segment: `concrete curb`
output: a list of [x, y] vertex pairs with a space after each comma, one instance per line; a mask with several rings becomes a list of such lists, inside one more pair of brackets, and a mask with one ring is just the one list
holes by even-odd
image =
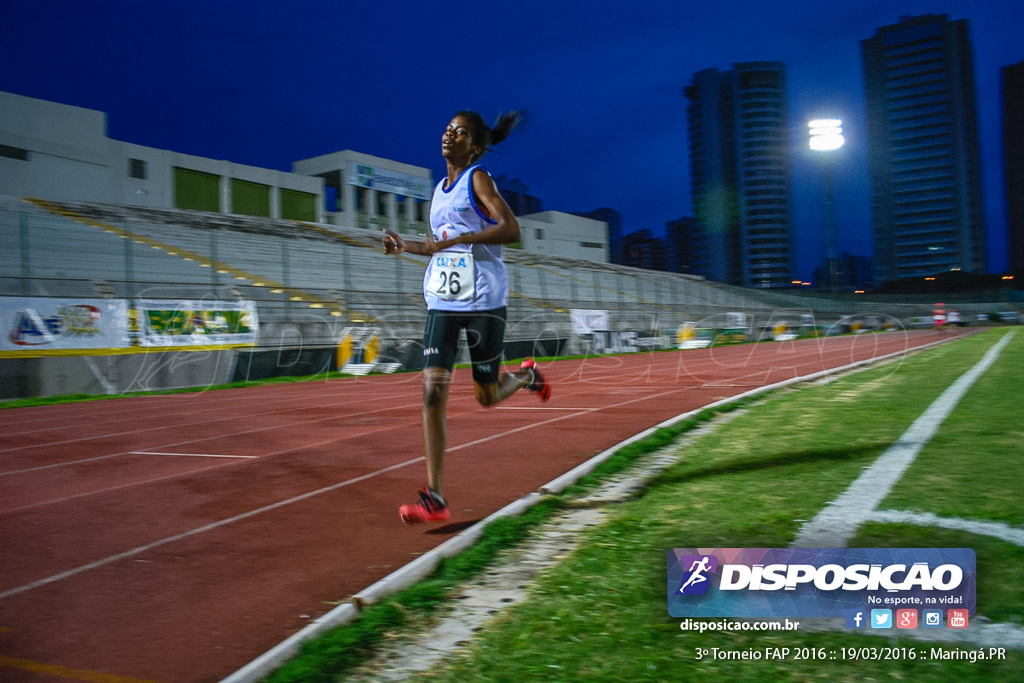
[[496, 519], [522, 514], [549, 494], [561, 492], [590, 473], [624, 447], [644, 439], [660, 429], [674, 425], [705, 410], [715, 408], [795, 384], [804, 383], [878, 363], [903, 354], [920, 351], [953, 340], [946, 339], [904, 350], [756, 388], [673, 417], [616, 444], [541, 487], [504, 507], [356, 594], [351, 601], [338, 606], [227, 677], [220, 683], [257, 683], [298, 654], [302, 644], [334, 628], [352, 622], [360, 616], [360, 611], [389, 595], [394, 594], [429, 576], [443, 559], [459, 554], [474, 544], [482, 535], [487, 524]]
[[457, 555], [476, 543], [482, 535], [485, 526], [495, 519], [521, 514], [541, 500], [539, 493], [531, 493], [513, 502], [371, 585], [352, 597], [351, 601], [338, 606], [227, 677], [221, 683], [257, 683], [299, 653], [302, 644], [315, 638], [332, 629], [349, 623], [359, 618], [361, 610], [373, 604], [382, 598], [396, 593], [429, 576], [443, 559]]

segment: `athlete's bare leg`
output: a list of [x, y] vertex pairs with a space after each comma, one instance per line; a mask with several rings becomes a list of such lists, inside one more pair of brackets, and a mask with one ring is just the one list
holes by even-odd
[[428, 486], [443, 497], [443, 469], [446, 444], [446, 408], [451, 380], [451, 372], [442, 368], [428, 367], [423, 369], [423, 429], [426, 454]]

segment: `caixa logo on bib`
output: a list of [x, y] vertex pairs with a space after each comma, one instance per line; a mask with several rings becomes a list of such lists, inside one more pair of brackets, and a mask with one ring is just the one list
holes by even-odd
[[667, 559], [667, 599], [669, 615], [677, 617], [842, 617], [848, 609], [893, 608], [960, 608], [975, 613], [976, 559], [973, 549], [805, 548], [724, 548], [702, 549], [671, 549]]

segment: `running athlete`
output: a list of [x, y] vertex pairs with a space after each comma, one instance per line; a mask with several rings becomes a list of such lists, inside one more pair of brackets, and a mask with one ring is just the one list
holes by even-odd
[[428, 310], [424, 335], [423, 424], [427, 466], [427, 485], [419, 493], [419, 503], [400, 506], [400, 517], [408, 524], [446, 521], [451, 515], [444, 495], [443, 468], [446, 445], [446, 409], [452, 369], [457, 355], [461, 330], [465, 329], [469, 347], [476, 400], [484, 407], [495, 405], [524, 387], [538, 393], [542, 401], [550, 399], [551, 389], [531, 358], [524, 359], [519, 370], [508, 374], [501, 367], [509, 286], [503, 261], [504, 244], [519, 241], [520, 228], [514, 215], [499, 193], [492, 178], [477, 163], [490, 146], [503, 141], [520, 120], [519, 112], [502, 114], [492, 130], [476, 112], [459, 111], [448, 124], [440, 142], [448, 173], [434, 190], [430, 211], [430, 231], [423, 242], [407, 240], [387, 230], [382, 243], [386, 254], [412, 253], [431, 257], [424, 276], [424, 295]]

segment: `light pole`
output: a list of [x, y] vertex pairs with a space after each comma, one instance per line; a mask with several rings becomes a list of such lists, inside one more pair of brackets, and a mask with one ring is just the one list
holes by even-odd
[[831, 163], [833, 155], [828, 153], [840, 149], [846, 143], [842, 133], [842, 121], [838, 119], [816, 119], [809, 122], [809, 145], [811, 150], [823, 153], [823, 186], [826, 241], [830, 292], [834, 294], [838, 290], [839, 282], [837, 246], [837, 223], [835, 201], [835, 194]]

